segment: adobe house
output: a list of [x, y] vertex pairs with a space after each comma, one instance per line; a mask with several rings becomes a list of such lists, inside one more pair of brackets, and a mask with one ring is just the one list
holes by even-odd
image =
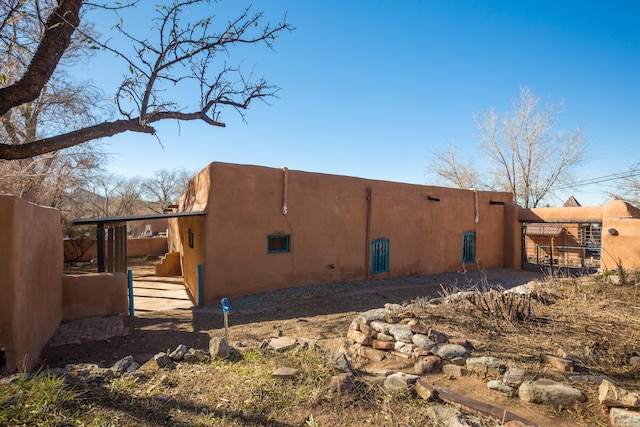
[[187, 191], [178, 202], [177, 212], [204, 212], [205, 215], [170, 219], [169, 251], [181, 254], [178, 258], [186, 286], [199, 304], [219, 303], [221, 297], [232, 297], [276, 289], [329, 282], [439, 273], [465, 268], [521, 267], [521, 229], [518, 220], [518, 206], [513, 204], [509, 193], [467, 190], [389, 182], [265, 167], [217, 163], [211, 163], [193, 178]]

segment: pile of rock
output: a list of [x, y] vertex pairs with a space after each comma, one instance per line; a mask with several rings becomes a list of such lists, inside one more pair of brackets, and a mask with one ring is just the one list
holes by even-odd
[[[535, 376], [528, 378], [526, 370], [520, 367], [508, 367], [505, 362], [491, 356], [470, 357], [472, 346], [469, 340], [461, 337], [451, 337], [419, 319], [407, 307], [396, 304], [386, 304], [384, 308], [369, 310], [358, 315], [351, 323], [347, 333], [350, 347], [344, 350], [345, 357], [356, 358], [364, 362], [362, 369], [368, 373], [370, 366], [384, 366], [384, 361], [395, 361], [386, 365], [401, 368], [394, 370], [373, 368], [374, 372], [384, 377], [383, 386], [392, 389], [404, 388], [413, 390], [425, 399], [434, 399], [439, 391], [423, 380], [425, 375], [440, 373], [452, 377], [461, 377], [467, 374], [479, 375], [486, 379], [488, 388], [509, 397], [517, 397], [526, 402], [550, 405], [556, 407], [571, 407], [588, 399], [581, 391], [565, 383]], [[599, 385], [599, 402], [610, 409], [610, 426], [640, 425], [640, 395], [622, 389], [605, 376], [569, 375], [569, 381]], [[562, 356], [541, 355], [540, 361], [564, 373], [573, 373], [575, 360], [564, 351]]]

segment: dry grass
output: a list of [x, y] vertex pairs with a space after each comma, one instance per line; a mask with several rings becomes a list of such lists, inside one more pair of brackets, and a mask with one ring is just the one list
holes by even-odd
[[[432, 425], [425, 409], [426, 403], [409, 392], [391, 392], [358, 376], [354, 391], [347, 393], [331, 393], [328, 387], [330, 379], [337, 373], [326, 353], [319, 351], [262, 352], [254, 348], [244, 350], [236, 358], [199, 364], [178, 364], [174, 370], [141, 371], [104, 382], [85, 382], [74, 387], [57, 377], [21, 381], [9, 386], [0, 386], [0, 425], [65, 425], [132, 426], [170, 425], [187, 426], [235, 426], [258, 425], [284, 426], [397, 425], [409, 426]], [[530, 376], [538, 375], [566, 382], [569, 374], [557, 372], [541, 362], [540, 354], [552, 354], [572, 357], [582, 373], [608, 376], [630, 390], [640, 390], [639, 368], [628, 365], [629, 356], [640, 352], [638, 333], [640, 329], [640, 296], [637, 291], [639, 274], [627, 271], [625, 285], [615, 285], [607, 275], [578, 278], [551, 278], [537, 285], [531, 297], [500, 297], [498, 293], [478, 293], [487, 287], [483, 283], [463, 284], [470, 293], [434, 307], [425, 300], [415, 301], [413, 310], [423, 321], [452, 336], [465, 337], [473, 346], [473, 355], [494, 355], [512, 366], [524, 367]], [[588, 401], [573, 408], [558, 409], [541, 407], [534, 408], [560, 420], [568, 420], [577, 425], [606, 425], [606, 415], [597, 401], [597, 386], [585, 383], [571, 383], [587, 395]], [[301, 373], [294, 378], [278, 379], [270, 373], [279, 366], [298, 368]], [[448, 289], [442, 296], [455, 295], [458, 289]], [[243, 325], [248, 332], [258, 325]], [[307, 323], [294, 322], [298, 328]], [[457, 381], [465, 388], [464, 378]]]

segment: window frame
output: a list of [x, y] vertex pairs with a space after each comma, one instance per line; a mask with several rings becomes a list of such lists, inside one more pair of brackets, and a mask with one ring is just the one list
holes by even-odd
[[[389, 272], [389, 238], [381, 238], [379, 239], [375, 239], [371, 241], [371, 274], [373, 275], [387, 273]], [[375, 249], [377, 245], [381, 245], [383, 249], [383, 253], [379, 254]]]
[[[290, 235], [267, 235], [267, 254], [278, 253], [285, 253], [290, 252]], [[279, 239], [284, 239], [284, 249], [271, 249], [270, 242], [277, 240], [281, 240]]]
[[462, 240], [462, 265], [472, 264], [476, 262], [476, 231], [467, 231], [463, 233]]

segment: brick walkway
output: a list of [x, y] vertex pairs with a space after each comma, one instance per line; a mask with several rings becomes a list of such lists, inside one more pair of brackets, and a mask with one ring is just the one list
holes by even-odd
[[125, 336], [129, 333], [128, 328], [124, 327], [124, 323], [122, 317], [118, 316], [110, 316], [108, 317], [97, 317], [84, 319], [62, 323], [57, 329], [54, 335], [49, 342], [47, 346], [54, 347], [69, 344], [77, 344], [89, 341], [103, 341], [118, 336]]

